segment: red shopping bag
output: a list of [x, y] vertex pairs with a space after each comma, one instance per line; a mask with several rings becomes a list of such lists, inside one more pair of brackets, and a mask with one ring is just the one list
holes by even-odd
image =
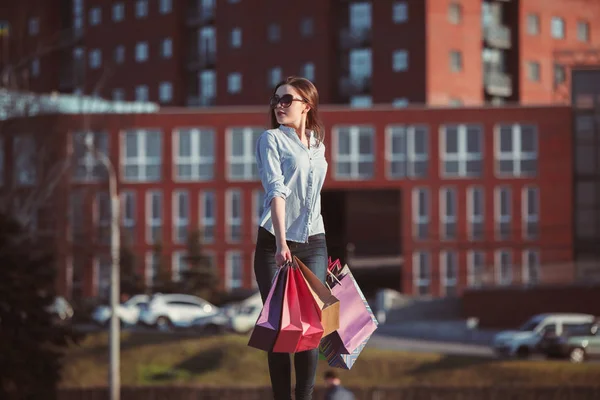
[[303, 328], [300, 311], [300, 305], [296, 283], [295, 275], [293, 274], [293, 270], [289, 265], [283, 267], [288, 270], [285, 286], [283, 302], [279, 332], [272, 350], [273, 352], [290, 353], [294, 353], [297, 347], [303, 332]]
[[321, 320], [321, 312], [320, 307], [312, 293], [304, 277], [300, 268], [295, 259], [293, 266], [290, 272], [293, 276], [296, 284], [300, 309], [300, 314], [302, 326], [302, 335], [294, 352], [300, 352], [314, 349], [318, 347], [324, 333], [324, 329]]

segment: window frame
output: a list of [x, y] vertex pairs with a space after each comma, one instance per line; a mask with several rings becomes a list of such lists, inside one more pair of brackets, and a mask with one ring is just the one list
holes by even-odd
[[[412, 256], [413, 278], [412, 282], [414, 295], [420, 297], [431, 296], [432, 270], [432, 256], [429, 250], [414, 250]], [[429, 270], [424, 274], [420, 274], [422, 266], [422, 260], [425, 268]], [[421, 275], [428, 275], [428, 278], [422, 278]]]
[[[208, 190], [202, 190], [199, 195], [199, 224], [202, 229], [201, 230], [202, 242], [208, 244], [214, 243], [216, 239], [216, 229], [217, 223], [218, 207], [216, 198], [217, 198], [215, 190], [210, 189]], [[208, 201], [212, 201], [212, 215], [208, 216], [206, 212], [207, 210], [206, 205]], [[206, 233], [210, 231], [210, 234]]]
[[[483, 250], [475, 249], [469, 249], [467, 253], [467, 280], [469, 288], [480, 288], [485, 286], [486, 276], [486, 255]], [[482, 260], [482, 264], [478, 265], [475, 261], [476, 261], [476, 255], [481, 256]], [[481, 274], [478, 278], [478, 272]], [[481, 271], [478, 271], [477, 271], [480, 267]]]
[[[376, 134], [376, 130], [375, 126], [367, 124], [358, 124], [354, 125], [337, 125], [333, 127], [333, 149], [332, 153], [335, 166], [333, 176], [335, 180], [342, 181], [371, 180], [376, 177], [376, 162], [377, 144], [375, 138]], [[372, 150], [371, 154], [360, 154], [360, 143], [361, 129], [368, 129], [370, 144]], [[348, 128], [349, 142], [349, 154], [339, 155], [340, 130]], [[369, 163], [371, 166], [371, 174], [359, 174], [359, 167], [360, 163]], [[339, 173], [339, 163], [349, 163], [350, 169], [349, 175]]]
[[[189, 232], [191, 224], [191, 198], [190, 191], [185, 189], [177, 189], [172, 192], [172, 239], [174, 244], [186, 244], [189, 236]], [[187, 206], [184, 217], [180, 216], [182, 210], [180, 208], [180, 197], [182, 195]]]
[[[495, 239], [498, 241], [504, 241], [509, 240], [513, 237], [512, 232], [514, 224], [513, 223], [513, 198], [512, 187], [508, 185], [499, 185], [494, 188], [494, 215]], [[506, 190], [508, 194], [508, 201], [507, 205], [508, 213], [507, 215], [502, 215], [502, 197], [501, 192]], [[506, 235], [502, 234], [503, 230], [503, 224], [506, 224], [507, 233]]]
[[[534, 240], [539, 239], [540, 231], [539, 225], [540, 219], [540, 202], [541, 198], [540, 193], [540, 187], [533, 185], [527, 185], [522, 188], [521, 195], [522, 232], [522, 238], [525, 240]], [[529, 201], [532, 194], [534, 197], [536, 212], [532, 215], [529, 209]]]
[[[163, 207], [164, 199], [163, 192], [158, 189], [152, 189], [145, 192], [145, 212], [146, 220], [145, 239], [147, 244], [154, 245], [163, 242], [163, 235], [164, 205]], [[153, 209], [155, 198], [159, 202], [158, 209], [160, 214], [158, 218], [153, 215]], [[156, 232], [158, 232], [158, 238], [154, 237]]]
[[[263, 128], [255, 126], [233, 126], [226, 129], [226, 168], [227, 180], [230, 182], [252, 182], [260, 180], [256, 165], [256, 155], [255, 157], [256, 142], [260, 136], [264, 132]], [[233, 155], [233, 142], [236, 135], [242, 136], [243, 156]], [[240, 176], [233, 176], [232, 163], [243, 165], [244, 174]], [[238, 133], [239, 129], [242, 132]]]
[[[412, 189], [412, 205], [411, 209], [412, 219], [412, 232], [413, 240], [420, 241], [428, 240], [430, 236], [432, 203], [431, 200], [431, 190], [429, 187], [421, 186], [417, 186]], [[420, 193], [424, 193], [425, 199], [425, 211], [423, 214], [420, 205]], [[419, 234], [424, 231], [424, 235]]]
[[[228, 188], [225, 193], [226, 204], [225, 205], [226, 243], [239, 243], [243, 241], [244, 237], [243, 227], [244, 213], [243, 214], [244, 208], [243, 204], [244, 200], [244, 194], [242, 190], [238, 188]], [[233, 217], [233, 199], [236, 194], [239, 198], [239, 217]], [[239, 238], [234, 236], [233, 232], [235, 228], [239, 228]]]
[[[467, 188], [467, 228], [469, 240], [473, 242], [485, 240], [486, 235], [485, 232], [485, 187], [478, 185], [472, 185]], [[481, 214], [477, 215], [474, 213], [475, 193], [481, 193]], [[475, 225], [480, 223], [481, 227], [480, 229], [481, 235], [480, 237], [475, 235], [476, 230]]]
[[[440, 281], [440, 291], [442, 296], [451, 297], [458, 296], [459, 277], [459, 256], [456, 250], [443, 249], [445, 250], [440, 251], [439, 257]], [[454, 258], [454, 277], [449, 277], [448, 268], [450, 258]], [[449, 293], [449, 288], [453, 288], [453, 292]]]
[[[524, 285], [531, 286], [538, 285], [541, 281], [541, 253], [539, 249], [535, 248], [527, 248], [522, 251], [522, 281]], [[531, 277], [531, 269], [533, 268], [537, 270], [536, 275], [537, 273], [536, 279], [532, 280]], [[534, 255], [536, 260], [535, 264], [531, 266], [529, 256]]]
[[[494, 130], [494, 146], [495, 176], [501, 178], [529, 178], [538, 176], [539, 164], [539, 135], [538, 126], [534, 124], [506, 123], [500, 123], [495, 125]], [[524, 126], [533, 128], [535, 150], [532, 152], [526, 152], [522, 150], [523, 144], [522, 128]], [[511, 134], [512, 148], [510, 153], [501, 151], [501, 136], [503, 127], [511, 127]], [[521, 164], [522, 161], [535, 161], [535, 173], [525, 173], [522, 171]], [[511, 173], [505, 173], [500, 171], [500, 161], [512, 161], [513, 167]]]
[[[495, 277], [497, 286], [508, 286], [512, 285], [514, 280], [513, 273], [514, 264], [513, 253], [511, 249], [505, 248], [500, 248], [502, 249], [497, 249], [494, 253]], [[505, 272], [508, 272], [508, 276], [503, 278], [503, 272], [502, 255], [508, 255], [508, 270]]]
[[[162, 152], [164, 143], [162, 130], [154, 128], [134, 128], [121, 131], [121, 154], [120, 161], [121, 177], [123, 182], [131, 183], [160, 182], [163, 178], [163, 156]], [[151, 157], [147, 155], [147, 146], [149, 134], [156, 133], [158, 137], [159, 145], [159, 152], [157, 157]], [[127, 146], [126, 139], [128, 133], [136, 133], [136, 139], [137, 153], [135, 157], [127, 157]], [[135, 179], [126, 176], [126, 166], [138, 166], [138, 173]], [[158, 167], [158, 176], [155, 178], [148, 178], [148, 167]]]
[[[439, 190], [439, 212], [440, 234], [440, 239], [444, 241], [454, 241], [458, 239], [458, 189], [454, 186], [442, 186]], [[454, 215], [450, 215], [447, 202], [447, 197], [448, 195], [453, 197], [454, 207]], [[452, 226], [454, 231], [454, 235], [448, 234], [452, 232]]]
[[[215, 156], [216, 144], [216, 134], [213, 127], [199, 126], [197, 127], [178, 127], [173, 130], [173, 151], [173, 165], [172, 180], [179, 182], [206, 182], [215, 179], [215, 166], [216, 160]], [[183, 156], [179, 153], [180, 147], [180, 137], [183, 130], [189, 132], [191, 145], [190, 147], [191, 155], [187, 156]], [[202, 144], [203, 138], [212, 144], [210, 150], [211, 156], [203, 156], [201, 150], [203, 146], [209, 146], [209, 144]], [[191, 172], [190, 176], [186, 177], [180, 174], [179, 167], [190, 165]], [[200, 175], [201, 166], [211, 165], [210, 175]]]
[[[468, 179], [479, 178], [483, 176], [485, 172], [484, 156], [485, 148], [485, 131], [483, 125], [479, 123], [447, 123], [440, 125], [439, 138], [440, 177], [444, 179]], [[457, 129], [457, 153], [447, 153], [447, 134], [449, 126]], [[478, 153], [468, 152], [468, 130], [474, 128], [478, 130], [478, 137], [479, 149]], [[458, 174], [453, 174], [446, 172], [446, 162], [456, 162], [458, 166]], [[480, 167], [480, 173], [469, 173], [467, 169], [468, 162], [478, 162]]]
[[[429, 158], [430, 144], [430, 130], [428, 125], [424, 124], [390, 124], [385, 127], [386, 137], [385, 150], [386, 172], [386, 176], [388, 180], [405, 179], [422, 179], [427, 178], [428, 174], [430, 157]], [[403, 154], [392, 152], [392, 143], [394, 136], [403, 136], [404, 144], [406, 152]], [[405, 162], [404, 175], [396, 175], [392, 173], [392, 169], [391, 162]], [[417, 153], [416, 148], [416, 135], [423, 135], [425, 142], [425, 153]], [[424, 163], [424, 169], [425, 173], [417, 175], [415, 167], [417, 163]]]
[[[230, 291], [244, 287], [244, 258], [242, 252], [239, 250], [228, 250], [225, 255], [226, 275], [226, 288]], [[234, 280], [234, 257], [237, 257], [239, 260], [240, 277], [238, 283], [238, 279]]]

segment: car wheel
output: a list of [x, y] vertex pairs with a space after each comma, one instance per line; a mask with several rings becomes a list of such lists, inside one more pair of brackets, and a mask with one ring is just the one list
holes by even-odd
[[577, 347], [571, 350], [569, 354], [569, 358], [572, 363], [580, 363], [584, 362], [586, 357], [585, 350], [582, 348]]
[[519, 359], [525, 359], [529, 358], [530, 354], [529, 348], [525, 346], [520, 346], [522, 347], [519, 347], [516, 354]]
[[167, 331], [171, 330], [172, 326], [171, 322], [168, 317], [162, 316], [157, 318], [156, 322], [156, 326], [158, 330], [163, 331]]

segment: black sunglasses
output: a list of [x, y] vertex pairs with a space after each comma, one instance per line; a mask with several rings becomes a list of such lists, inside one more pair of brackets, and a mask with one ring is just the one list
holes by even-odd
[[306, 102], [305, 101], [304, 99], [296, 99], [290, 94], [286, 94], [282, 96], [274, 95], [273, 95], [270, 100], [270, 107], [272, 108], [276, 108], [280, 103], [283, 108], [289, 108], [294, 101]]

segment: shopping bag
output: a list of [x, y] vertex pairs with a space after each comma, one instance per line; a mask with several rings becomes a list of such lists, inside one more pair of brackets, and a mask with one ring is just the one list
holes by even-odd
[[323, 329], [323, 336], [326, 336], [333, 332], [339, 328], [340, 301], [332, 294], [330, 289], [304, 264], [296, 257], [294, 255], [294, 261], [298, 266], [303, 278], [306, 282], [311, 293], [316, 302], [319, 311], [320, 319]]
[[300, 309], [300, 317], [302, 325], [302, 334], [294, 352], [300, 352], [310, 350], [317, 349], [322, 338], [324, 330], [321, 321], [321, 311], [314, 296], [312, 295], [309, 287], [298, 265], [294, 262], [289, 273], [293, 275], [297, 290]]
[[298, 290], [296, 283], [296, 277], [290, 265], [281, 267], [287, 271], [287, 276], [284, 293], [280, 328], [272, 350], [273, 352], [294, 353], [303, 334], [303, 326], [301, 318], [301, 311]]
[[349, 370], [351, 369], [358, 357], [366, 345], [370, 337], [366, 339], [350, 354], [341, 354], [336, 350], [335, 337], [340, 338], [334, 333], [326, 338], [331, 339], [332, 340], [322, 340], [319, 349], [319, 355], [320, 359], [326, 360], [331, 367]]
[[338, 330], [322, 339], [320, 346], [321, 351], [329, 355], [328, 362], [336, 356], [343, 355], [351, 355], [358, 356], [375, 330], [377, 329], [378, 323], [370, 307], [347, 265], [336, 273], [329, 271], [328, 281], [331, 287], [332, 293], [340, 302], [340, 325]]
[[271, 351], [275, 343], [280, 327], [284, 296], [288, 272], [288, 268], [279, 268], [275, 274], [271, 288], [249, 339], [248, 346], [254, 347], [266, 351]]

